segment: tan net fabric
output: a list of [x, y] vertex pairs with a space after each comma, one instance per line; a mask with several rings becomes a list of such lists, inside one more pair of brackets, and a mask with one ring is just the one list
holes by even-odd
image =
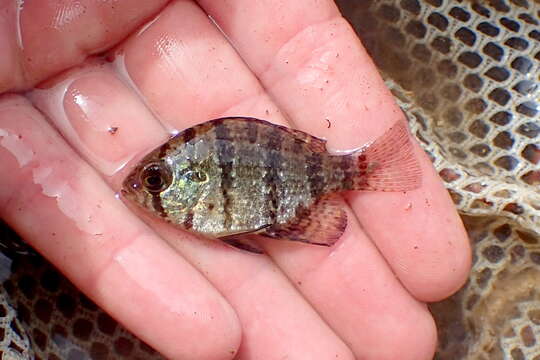
[[540, 172], [540, 93], [538, 89], [540, 69], [540, 3], [526, 0], [498, 1], [389, 0], [363, 1], [342, 1], [340, 5], [366, 45], [390, 87], [410, 119], [413, 131], [431, 157], [464, 219], [474, 248], [474, 267], [467, 285], [452, 298], [431, 307], [438, 322], [440, 337], [438, 359], [540, 359]]
[[29, 360], [34, 358], [34, 354], [31, 348], [29, 339], [27, 334], [21, 325], [17, 317], [17, 312], [8, 302], [9, 296], [3, 287], [0, 287], [0, 360]]

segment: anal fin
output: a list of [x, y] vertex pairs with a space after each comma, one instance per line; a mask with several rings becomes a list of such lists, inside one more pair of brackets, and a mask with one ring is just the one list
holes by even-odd
[[279, 224], [273, 225], [261, 231], [260, 235], [266, 237], [298, 241], [316, 245], [329, 246], [333, 245], [342, 235], [347, 225], [347, 215], [343, 207], [343, 202], [339, 196], [335, 194], [331, 194], [322, 197], [313, 203], [310, 207], [297, 211], [297, 216], [286, 224]]

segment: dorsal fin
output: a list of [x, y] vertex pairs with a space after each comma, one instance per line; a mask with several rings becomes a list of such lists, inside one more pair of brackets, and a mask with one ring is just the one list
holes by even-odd
[[287, 223], [273, 225], [260, 232], [260, 235], [268, 237], [297, 241], [313, 244], [327, 246], [333, 245], [342, 235], [347, 225], [347, 215], [343, 208], [343, 204], [341, 199], [338, 195], [330, 194], [320, 198], [309, 207], [301, 210], [297, 212], [297, 216]]
[[283, 127], [285, 131], [289, 132], [294, 138], [305, 143], [310, 150], [317, 153], [321, 153], [326, 152], [326, 140], [312, 136], [302, 131]]
[[294, 137], [297, 141], [301, 142], [306, 145], [311, 151], [319, 153], [326, 152], [326, 140], [319, 138], [313, 136], [300, 130], [290, 128], [280, 125], [274, 124], [265, 120], [258, 119], [254, 118], [228, 118], [233, 119], [253, 121], [257, 122], [260, 125], [270, 127], [274, 130], [282, 131], [287, 133]]
[[310, 150], [317, 153], [326, 152], [326, 140], [319, 138], [313, 136], [300, 130], [293, 129], [280, 125], [274, 124], [265, 120], [249, 117], [224, 117], [226, 118], [221, 118], [197, 125], [191, 131], [191, 133], [202, 133], [208, 130], [210, 126], [218, 122], [233, 124], [244, 124], [247, 122], [254, 122], [261, 126], [269, 128], [273, 131], [279, 131], [284, 132], [291, 136], [306, 146]]

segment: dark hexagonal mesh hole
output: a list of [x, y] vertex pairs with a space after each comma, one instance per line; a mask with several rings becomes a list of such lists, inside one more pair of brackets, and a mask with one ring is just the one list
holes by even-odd
[[505, 89], [501, 88], [496, 88], [489, 93], [488, 98], [502, 106], [504, 106], [507, 104], [511, 97], [510, 93]]
[[495, 124], [503, 126], [508, 124], [512, 120], [513, 116], [511, 113], [504, 111], [499, 111], [491, 116], [489, 120]]
[[441, 95], [445, 98], [450, 101], [455, 102], [458, 100], [461, 95], [461, 88], [457, 85], [452, 83], [446, 85], [442, 88]]
[[495, 60], [499, 61], [503, 58], [504, 54], [504, 52], [503, 48], [492, 42], [488, 42], [482, 49], [482, 52], [486, 55], [494, 59]]
[[467, 74], [465, 78], [464, 79], [463, 83], [465, 87], [476, 93], [480, 91], [483, 85], [483, 81], [481, 77], [476, 74]]
[[536, 117], [539, 111], [540, 107], [538, 103], [534, 101], [526, 101], [516, 106], [516, 111], [519, 113], [524, 115], [528, 117]]
[[450, 38], [442, 36], [438, 36], [432, 41], [431, 46], [434, 49], [439, 52], [443, 54], [447, 54], [450, 52], [452, 45], [452, 41]]
[[495, 236], [499, 241], [503, 242], [509, 238], [512, 233], [512, 229], [508, 224], [504, 224], [500, 226], [496, 228], [495, 228], [493, 232]]
[[470, 150], [472, 153], [478, 156], [483, 157], [487, 156], [491, 151], [491, 148], [485, 144], [476, 144], [471, 147]]
[[500, 82], [504, 81], [508, 79], [510, 75], [510, 73], [506, 68], [502, 67], [495, 66], [487, 70], [485, 73], [486, 76], [498, 82]]
[[454, 7], [450, 10], [449, 15], [452, 17], [463, 22], [467, 22], [471, 17], [470, 13], [463, 9], [459, 7]]
[[415, 15], [419, 15], [422, 7], [418, 1], [419, 0], [403, 0], [400, 2], [400, 6], [405, 10]]
[[427, 30], [424, 24], [420, 22], [415, 20], [411, 20], [405, 27], [405, 31], [413, 36], [418, 39], [422, 39], [426, 34]]
[[438, 64], [437, 69], [441, 74], [449, 78], [453, 78], [456, 76], [458, 68], [457, 67], [451, 60], [448, 60], [444, 59], [446, 60], [441, 60]]
[[437, 12], [434, 12], [429, 15], [427, 20], [428, 24], [432, 25], [441, 31], [445, 31], [449, 24], [448, 20], [444, 16]]
[[512, 171], [519, 163], [519, 160], [518, 160], [512, 156], [506, 155], [495, 160], [494, 164], [500, 168], [504, 169], [508, 171]]
[[496, 263], [500, 261], [504, 256], [504, 251], [501, 247], [494, 245], [485, 248], [482, 252], [483, 255], [485, 259], [486, 259], [492, 263]]
[[491, 37], [494, 37], [498, 35], [500, 31], [498, 28], [487, 22], [482, 22], [477, 25], [477, 30]]
[[527, 96], [533, 93], [537, 90], [538, 86], [539, 85], [535, 82], [530, 80], [522, 80], [520, 81], [514, 85], [513, 90], [514, 90], [520, 94]]
[[392, 5], [384, 4], [379, 7], [379, 8], [376, 13], [377, 16], [382, 19], [391, 23], [395, 23], [399, 21], [400, 17], [400, 10]]
[[533, 164], [536, 165], [540, 163], [540, 146], [536, 144], [529, 144], [524, 147], [524, 148], [521, 154], [524, 158]]
[[498, 133], [496, 137], [493, 140], [493, 144], [498, 147], [507, 150], [511, 149], [514, 143], [514, 140], [511, 135], [508, 131], [505, 131]]
[[469, 130], [470, 132], [479, 138], [484, 139], [488, 132], [489, 132], [490, 128], [486, 123], [481, 120], [477, 119], [479, 120], [476, 120], [470, 125]]
[[525, 57], [523, 57], [519, 56], [514, 59], [511, 64], [511, 67], [516, 70], [523, 74], [528, 74], [531, 70], [533, 66], [533, 65], [532, 61]]
[[525, 183], [529, 185], [534, 186], [540, 185], [540, 170], [536, 171], [530, 171], [524, 174], [521, 178]]
[[476, 34], [467, 28], [463, 27], [459, 29], [455, 32], [455, 34], [456, 38], [460, 40], [463, 43], [469, 46], [473, 46], [474, 45], [476, 41]]
[[516, 37], [515, 37], [507, 40], [506, 40], [504, 44], [515, 49], [516, 50], [523, 51], [527, 49], [529, 45], [528, 41], [522, 38]]
[[482, 99], [480, 98], [476, 98], [468, 101], [465, 105], [465, 109], [470, 112], [474, 114], [480, 114], [486, 110], [487, 106], [486, 102]]
[[511, 31], [516, 32], [518, 32], [520, 28], [520, 27], [519, 23], [515, 21], [505, 17], [502, 17], [499, 22], [506, 28]]
[[534, 122], [528, 122], [523, 124], [522, 124], [518, 127], [517, 132], [521, 134], [530, 138], [535, 138], [539, 135], [540, 131], [540, 126]]
[[431, 58], [431, 51], [423, 44], [415, 44], [412, 51], [412, 56], [416, 59], [421, 61], [425, 63], [429, 62]]
[[458, 58], [459, 63], [460, 62], [469, 68], [473, 69], [474, 68], [478, 67], [480, 65], [482, 61], [482, 57], [476, 53], [467, 51], [462, 53], [461, 53]]

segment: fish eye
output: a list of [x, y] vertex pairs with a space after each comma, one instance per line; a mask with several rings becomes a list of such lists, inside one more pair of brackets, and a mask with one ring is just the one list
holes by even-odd
[[202, 171], [198, 170], [192, 170], [194, 171], [190, 171], [185, 174], [186, 178], [191, 181], [202, 183], [202, 182], [206, 182], [208, 178], [206, 173]]
[[169, 186], [171, 182], [171, 175], [169, 169], [162, 163], [152, 163], [143, 168], [141, 175], [141, 182], [146, 189], [151, 192], [161, 192]]

